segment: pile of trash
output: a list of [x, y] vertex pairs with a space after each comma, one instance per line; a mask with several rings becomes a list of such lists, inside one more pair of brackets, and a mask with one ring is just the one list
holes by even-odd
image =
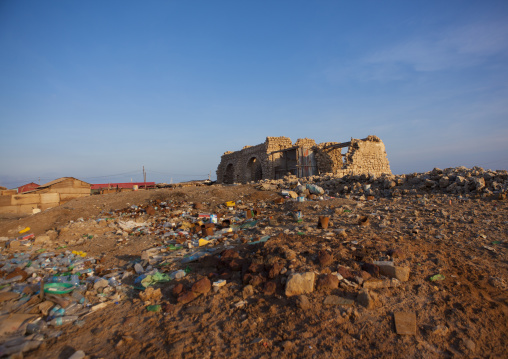
[[96, 275], [97, 260], [80, 251], [47, 252], [43, 250], [6, 254], [0, 255], [0, 271], [3, 277], [0, 281], [0, 339], [3, 344], [0, 347], [0, 356], [10, 355], [35, 349], [41, 345], [45, 339], [59, 337], [62, 333], [61, 326], [68, 324], [83, 325], [87, 315], [103, 308], [112, 303], [117, 303], [126, 298], [127, 287], [121, 282], [127, 273], [107, 271], [100, 276]]

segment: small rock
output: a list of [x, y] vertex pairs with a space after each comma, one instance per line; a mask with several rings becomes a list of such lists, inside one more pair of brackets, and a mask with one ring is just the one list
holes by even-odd
[[188, 308], [187, 306], [186, 312], [190, 314], [201, 314], [205, 312], [206, 308], [207, 307], [201, 306], [189, 306]]
[[296, 300], [296, 303], [299, 308], [305, 310], [307, 310], [311, 308], [311, 304], [307, 296], [303, 295], [299, 295]]
[[290, 261], [296, 259], [297, 257], [297, 256], [296, 252], [290, 249], [286, 249], [284, 252], [285, 258]]
[[251, 285], [246, 285], [243, 289], [242, 294], [244, 299], [245, 299], [253, 295], [254, 293], [254, 287]]
[[438, 325], [433, 329], [432, 333], [436, 335], [442, 336], [446, 335], [449, 331], [448, 327], [447, 327], [443, 325]]
[[306, 293], [310, 293], [314, 291], [315, 273], [313, 272], [308, 272], [304, 273], [295, 273], [290, 275], [287, 280], [285, 292], [286, 296], [298, 295]]
[[375, 304], [377, 296], [375, 293], [371, 293], [370, 294], [368, 290], [361, 290], [358, 294], [357, 299], [358, 303], [368, 309], [373, 309], [375, 306]]
[[362, 267], [363, 271], [365, 271], [371, 275], [375, 277], [377, 277], [379, 276], [380, 270], [379, 266], [376, 265], [371, 263], [364, 263]]
[[413, 312], [396, 312], [394, 314], [395, 326], [397, 334], [402, 335], [416, 335], [416, 314]]
[[178, 283], [178, 284], [174, 286], [172, 290], [172, 294], [175, 296], [177, 296], [182, 292], [184, 288], [182, 283]]
[[137, 274], [140, 274], [144, 272], [144, 270], [141, 264], [140, 263], [136, 263], [134, 266], [134, 269]]
[[465, 346], [471, 351], [474, 352], [476, 348], [476, 344], [470, 339], [465, 339], [464, 342]]
[[330, 295], [325, 298], [325, 299], [323, 303], [325, 305], [332, 305], [334, 306], [339, 305], [346, 306], [350, 306], [354, 304], [354, 301], [346, 298], [341, 297], [334, 295]]
[[330, 290], [337, 289], [339, 285], [339, 280], [337, 276], [332, 274], [328, 274], [319, 278], [317, 284], [317, 288], [320, 290]]
[[12, 249], [19, 249], [21, 245], [19, 241], [17, 240], [12, 240], [9, 244], [9, 248]]
[[410, 268], [406, 267], [397, 266], [389, 265], [379, 265], [379, 268], [380, 274], [384, 275], [391, 278], [395, 278], [399, 280], [400, 281], [404, 282], [409, 280]]
[[329, 252], [325, 251], [320, 251], [318, 256], [318, 260], [321, 266], [324, 267], [331, 265], [333, 262], [333, 257]]
[[271, 295], [275, 294], [276, 290], [277, 287], [275, 282], [271, 281], [267, 281], [269, 282], [266, 282], [263, 290], [263, 294], [268, 296]]
[[194, 283], [191, 289], [194, 293], [204, 294], [208, 293], [211, 289], [211, 284], [210, 280], [206, 277], [204, 277]]
[[177, 301], [180, 303], [185, 304], [190, 302], [196, 298], [197, 296], [194, 292], [190, 291], [188, 292], [182, 292], [178, 297]]
[[84, 351], [80, 350], [77, 351], [68, 358], [69, 359], [83, 359], [86, 355]]
[[34, 241], [34, 245], [45, 245], [47, 243], [51, 242], [51, 240], [50, 236], [46, 235], [40, 235], [42, 236], [37, 236]]
[[161, 299], [162, 297], [161, 289], [159, 288], [155, 290], [153, 287], [148, 287], [145, 291], [141, 291], [139, 294], [140, 299], [145, 302], [150, 301], [157, 301]]
[[394, 278], [392, 279], [377, 279], [373, 278], [367, 281], [364, 281], [363, 286], [363, 288], [370, 289], [388, 288], [397, 287], [400, 285], [400, 281]]

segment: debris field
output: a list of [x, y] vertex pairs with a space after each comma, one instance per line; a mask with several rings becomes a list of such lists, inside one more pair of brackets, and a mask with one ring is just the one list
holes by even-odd
[[508, 316], [507, 274], [508, 230], [507, 174], [503, 171], [458, 168], [405, 176], [368, 177], [338, 179], [319, 177], [300, 179], [290, 175], [282, 179], [239, 185], [192, 186], [108, 194], [77, 199], [34, 215], [0, 218], [0, 356], [16, 358], [155, 358], [166, 357], [199, 358], [319, 358], [396, 357], [406, 358], [505, 357]]

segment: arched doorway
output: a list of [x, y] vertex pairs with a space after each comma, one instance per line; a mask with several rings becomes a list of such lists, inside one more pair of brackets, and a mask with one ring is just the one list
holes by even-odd
[[223, 178], [223, 183], [226, 184], [233, 184], [234, 182], [234, 167], [231, 163], [227, 165], [226, 168]]
[[246, 178], [247, 182], [252, 181], [258, 181], [262, 179], [262, 169], [261, 162], [255, 157], [253, 157], [248, 161], [247, 166], [247, 174]]

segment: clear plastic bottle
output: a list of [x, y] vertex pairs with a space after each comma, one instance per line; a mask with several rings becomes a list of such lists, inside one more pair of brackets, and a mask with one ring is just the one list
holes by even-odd
[[26, 330], [28, 334], [36, 334], [41, 333], [47, 328], [47, 324], [42, 320], [39, 320], [28, 324]]
[[85, 304], [86, 303], [86, 299], [78, 290], [74, 290], [76, 291], [73, 291], [71, 296], [77, 301], [77, 303], [81, 304]]
[[72, 304], [68, 306], [65, 310], [65, 314], [69, 315], [73, 315], [82, 309], [83, 307], [81, 304], [77, 303], [72, 303]]
[[58, 317], [50, 321], [48, 324], [54, 326], [59, 326], [72, 323], [77, 320], [78, 320], [79, 317], [77, 316], [64, 316], [62, 317]]

